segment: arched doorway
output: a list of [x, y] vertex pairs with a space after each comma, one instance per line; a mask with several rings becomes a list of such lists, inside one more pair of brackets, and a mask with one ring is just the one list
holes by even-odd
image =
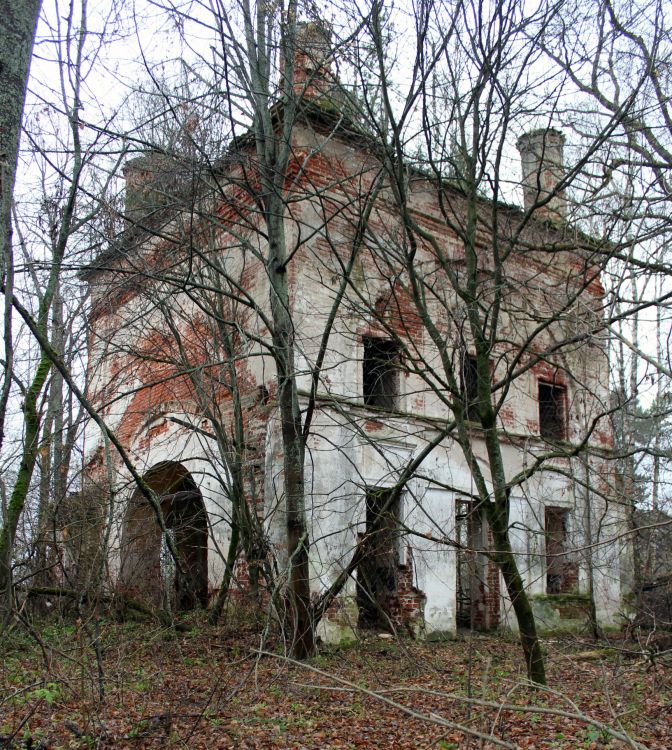
[[175, 563], [163, 534], [154, 509], [140, 492], [136, 491], [130, 501], [122, 535], [120, 580], [125, 592], [155, 606], [173, 610], [186, 610], [206, 605], [208, 596], [207, 565], [208, 526], [206, 513], [201, 493], [187, 470], [180, 463], [164, 462], [152, 468], [144, 477], [144, 481], [158, 495], [165, 526], [178, 553], [179, 565]]

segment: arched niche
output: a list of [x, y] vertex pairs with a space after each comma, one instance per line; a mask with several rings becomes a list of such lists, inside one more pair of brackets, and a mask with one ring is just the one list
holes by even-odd
[[182, 464], [172, 462], [161, 462], [148, 471], [142, 479], [158, 495], [165, 526], [177, 551], [179, 565], [175, 563], [164, 537], [154, 508], [139, 490], [135, 491], [129, 503], [122, 534], [120, 582], [125, 592], [154, 606], [183, 611], [206, 605], [208, 596], [207, 561], [208, 528], [207, 517], [201, 493], [190, 474]]

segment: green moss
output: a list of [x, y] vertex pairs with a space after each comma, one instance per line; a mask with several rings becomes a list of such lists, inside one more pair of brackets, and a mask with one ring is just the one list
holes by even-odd
[[540, 632], [544, 634], [578, 631], [584, 628], [588, 619], [589, 598], [587, 594], [573, 593], [535, 595], [531, 597], [531, 603]]
[[445, 630], [434, 630], [426, 633], [426, 640], [430, 642], [452, 641], [457, 640], [457, 635], [455, 631]]
[[532, 599], [536, 601], [548, 602], [549, 604], [558, 606], [566, 604], [589, 604], [589, 595], [575, 592], [569, 592], [571, 593], [551, 594], [536, 594], [532, 596]]

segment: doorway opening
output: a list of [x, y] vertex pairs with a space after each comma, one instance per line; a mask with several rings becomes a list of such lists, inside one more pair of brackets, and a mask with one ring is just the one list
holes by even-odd
[[457, 552], [456, 550], [456, 623], [458, 627], [469, 628], [476, 630], [486, 630], [496, 627], [499, 623], [499, 573], [495, 564], [490, 560], [485, 552], [491, 545], [491, 536], [481, 508], [473, 500], [457, 498], [455, 510]]
[[400, 560], [399, 543], [400, 539], [399, 518], [399, 492], [392, 489], [373, 487], [366, 490], [366, 523], [363, 554], [357, 568], [357, 598], [359, 617], [358, 627], [365, 628], [390, 629], [392, 625], [393, 611], [397, 602], [398, 592], [398, 575]]
[[[165, 462], [152, 468], [145, 476], [144, 481], [157, 494], [167, 534], [162, 534], [155, 510], [137, 490], [130, 502], [122, 536], [121, 582], [125, 591], [155, 606], [172, 611], [184, 611], [207, 605], [208, 594], [207, 561], [208, 523], [202, 496], [189, 472], [179, 463]], [[177, 562], [170, 551], [171, 545], [177, 553]]]
[[574, 591], [578, 583], [578, 567], [569, 558], [569, 536], [568, 531], [570, 514], [569, 509], [561, 507], [547, 506], [545, 510], [546, 575], [546, 588], [547, 594], [560, 594]]

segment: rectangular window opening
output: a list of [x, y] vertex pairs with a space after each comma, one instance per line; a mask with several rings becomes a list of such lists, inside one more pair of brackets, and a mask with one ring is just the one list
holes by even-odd
[[480, 503], [462, 498], [456, 498], [455, 514], [456, 568], [456, 624], [461, 627], [469, 627], [476, 630], [488, 630], [498, 626], [500, 617], [499, 571], [493, 561], [488, 558], [486, 550], [493, 547], [493, 538]]
[[461, 384], [462, 397], [465, 407], [465, 415], [468, 420], [473, 421], [479, 421], [478, 398], [477, 358], [472, 355], [465, 355], [462, 361]]
[[566, 436], [566, 390], [565, 386], [539, 381], [538, 386], [539, 418], [539, 430], [542, 437], [554, 440], [564, 440]]
[[364, 337], [363, 342], [364, 346], [363, 369], [363, 393], [365, 405], [389, 410], [396, 408], [399, 391], [399, 374], [398, 370], [399, 358], [399, 348], [396, 342], [386, 339], [374, 337]]

